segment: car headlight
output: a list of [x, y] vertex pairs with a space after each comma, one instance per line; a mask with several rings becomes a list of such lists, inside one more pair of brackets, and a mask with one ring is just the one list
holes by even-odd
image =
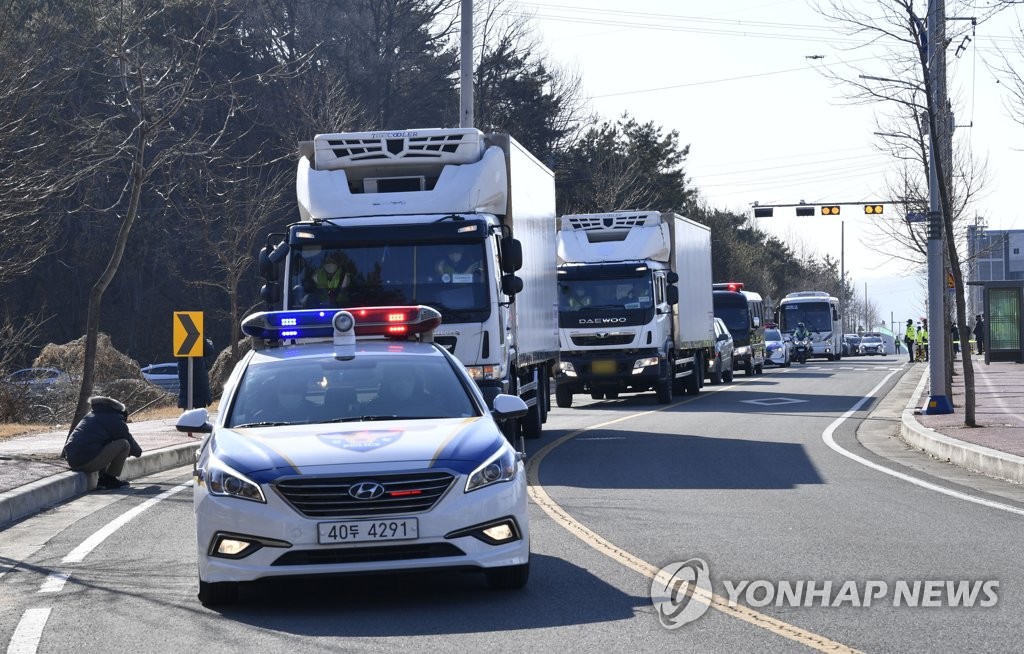
[[576, 372], [574, 366], [571, 362], [561, 361], [559, 364], [559, 368], [562, 373], [568, 376], [576, 376]]
[[200, 482], [205, 484], [212, 495], [233, 497], [262, 503], [266, 503], [266, 499], [259, 485], [220, 461], [212, 459], [210, 463], [206, 468]]
[[502, 447], [469, 475], [465, 489], [466, 493], [497, 483], [510, 481], [515, 478], [517, 470], [517, 460], [515, 451], [507, 447]]

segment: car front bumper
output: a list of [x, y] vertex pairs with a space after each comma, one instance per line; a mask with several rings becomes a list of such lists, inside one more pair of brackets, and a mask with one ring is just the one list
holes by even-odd
[[[465, 493], [466, 474], [456, 474], [451, 486], [432, 508], [426, 511], [401, 515], [315, 518], [301, 514], [283, 499], [269, 483], [261, 485], [267, 504], [210, 494], [205, 485], [197, 484], [194, 493], [199, 574], [203, 582], [241, 582], [273, 577], [364, 573], [445, 568], [488, 568], [525, 564], [529, 559], [529, 534], [525, 472], [521, 463], [515, 479]], [[375, 519], [417, 518], [419, 535], [413, 540], [319, 544], [318, 523]], [[519, 538], [499, 544], [491, 544], [473, 535], [451, 536], [455, 532], [503, 520], [512, 520]], [[211, 552], [222, 534], [260, 543], [245, 556], [231, 559]]]

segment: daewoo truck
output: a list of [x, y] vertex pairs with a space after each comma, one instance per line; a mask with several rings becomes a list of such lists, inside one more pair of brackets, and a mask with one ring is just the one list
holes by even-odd
[[655, 391], [658, 403], [671, 403], [674, 393], [697, 394], [703, 384], [705, 368], [713, 356], [714, 340], [710, 231], [708, 227], [674, 214], [650, 211], [624, 211], [561, 216], [558, 237], [558, 273], [560, 361], [555, 399], [559, 407], [570, 407], [575, 393], [589, 393], [593, 399], [614, 399], [622, 392]]
[[465, 365], [489, 402], [499, 393], [517, 394], [529, 405], [529, 412], [507, 436], [539, 437], [549, 408], [549, 388], [558, 357], [555, 236], [557, 229], [553, 173], [507, 134], [485, 134], [473, 128], [457, 128], [321, 134], [300, 145], [296, 187], [300, 219], [283, 235], [271, 235], [261, 254], [261, 274], [268, 280], [261, 293], [267, 306], [287, 309], [406, 305], [428, 305], [441, 312], [442, 322], [434, 337]]

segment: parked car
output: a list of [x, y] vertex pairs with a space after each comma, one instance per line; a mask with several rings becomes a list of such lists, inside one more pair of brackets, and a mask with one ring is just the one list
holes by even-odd
[[63, 384], [70, 384], [72, 380], [68, 373], [55, 368], [43, 367], [45, 368], [27, 368], [15, 371], [8, 376], [6, 381], [23, 389], [32, 394], [38, 394], [50, 391]]
[[714, 321], [715, 337], [715, 354], [714, 361], [709, 363], [707, 376], [712, 384], [719, 384], [723, 382], [732, 382], [734, 375], [734, 344], [732, 336], [722, 319], [715, 317]]
[[141, 373], [146, 380], [159, 387], [171, 393], [178, 393], [179, 389], [178, 364], [175, 361], [171, 363], [162, 363], [152, 364], [141, 368]]
[[792, 346], [791, 342], [786, 340], [777, 328], [766, 328], [764, 333], [766, 350], [766, 363], [776, 365], [783, 367], [790, 367], [792, 360]]
[[884, 343], [880, 337], [872, 335], [866, 335], [861, 339], [859, 347], [861, 355], [885, 355], [885, 347]]
[[843, 341], [845, 348], [842, 356], [852, 356], [859, 355], [860, 351], [859, 347], [861, 339], [860, 335], [853, 333], [855, 334], [844, 334]]

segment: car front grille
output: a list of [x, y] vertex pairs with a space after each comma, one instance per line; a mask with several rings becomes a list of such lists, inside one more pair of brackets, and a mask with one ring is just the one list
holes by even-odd
[[409, 544], [385, 546], [359, 547], [349, 547], [309, 550], [290, 551], [283, 554], [271, 564], [275, 566], [316, 565], [404, 560], [464, 556], [464, 551], [451, 543], [427, 543], [425, 544]]
[[[418, 473], [350, 476], [318, 476], [287, 478], [277, 481], [274, 485], [279, 494], [294, 508], [304, 515], [313, 518], [342, 518], [416, 513], [430, 510], [444, 494], [453, 482], [455, 476], [446, 472], [423, 471]], [[384, 488], [383, 495], [374, 499], [357, 499], [349, 494], [350, 487], [361, 482], [375, 482]]]

